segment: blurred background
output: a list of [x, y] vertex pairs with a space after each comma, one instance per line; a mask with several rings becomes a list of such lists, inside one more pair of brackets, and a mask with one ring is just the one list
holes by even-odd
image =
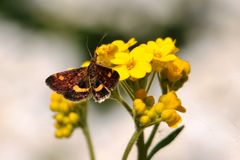
[[[187, 113], [183, 115], [183, 123], [186, 127], [177, 139], [170, 145], [159, 152], [153, 159], [177, 160], [239, 160], [240, 138], [240, 70], [240, 0], [204, 0], [200, 1], [186, 0], [165, 1], [161, 0], [134, 0], [130, 1], [92, 0], [85, 1], [63, 0], [0, 0], [0, 89], [0, 160], [88, 160], [89, 158], [85, 140], [80, 130], [76, 130], [71, 138], [60, 140], [54, 138], [53, 114], [49, 109], [49, 96], [51, 92], [44, 82], [45, 78], [50, 74], [64, 70], [69, 67], [79, 67], [83, 61], [89, 58], [86, 45], [93, 52], [104, 34], [109, 34], [102, 43], [107, 43], [117, 39], [127, 40], [133, 36], [141, 43], [161, 37], [169, 36], [176, 39], [176, 45], [182, 50], [177, 54], [191, 63], [192, 67], [189, 81], [178, 91], [178, 95], [182, 100], [183, 105], [187, 108]], [[94, 102], [90, 102], [89, 123], [95, 149], [98, 160], [116, 160], [120, 159], [134, 128], [130, 117], [122, 107], [111, 100], [97, 106]], [[162, 124], [156, 137], [155, 142], [172, 130]], [[133, 150], [130, 155], [129, 159], [134, 160], [137, 152]], [[152, 93], [159, 95], [160, 91], [152, 89]]]

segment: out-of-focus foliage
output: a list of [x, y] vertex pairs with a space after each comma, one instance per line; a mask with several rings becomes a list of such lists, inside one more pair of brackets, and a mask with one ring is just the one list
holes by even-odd
[[[66, 34], [71, 36], [80, 44], [86, 44], [86, 41], [88, 41], [88, 47], [92, 53], [96, 48], [104, 34], [109, 34], [104, 38], [103, 43], [112, 41], [115, 39], [128, 39], [131, 35], [127, 35], [121, 32], [112, 24], [112, 26], [107, 26], [103, 24], [98, 25], [90, 28], [64, 21], [58, 17], [41, 11], [29, 2], [25, 0], [0, 0], [0, 15], [7, 18], [19, 23], [25, 27], [40, 31], [46, 31], [58, 32], [61, 34]], [[148, 40], [149, 39], [154, 39], [158, 36], [165, 37], [169, 36], [174, 38], [178, 40], [176, 45], [180, 46], [185, 42], [186, 34], [189, 27], [195, 23], [183, 23], [182, 20], [187, 21], [183, 19], [175, 19], [174, 23], [164, 24], [160, 23], [146, 24], [151, 27], [151, 32], [143, 35], [136, 36], [136, 37], [140, 43]], [[138, 26], [143, 30], [144, 30], [144, 26]]]

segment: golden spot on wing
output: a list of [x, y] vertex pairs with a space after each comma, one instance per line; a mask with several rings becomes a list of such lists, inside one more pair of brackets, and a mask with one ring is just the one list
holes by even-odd
[[110, 72], [106, 75], [110, 78], [112, 75], [112, 73]]
[[73, 88], [74, 91], [77, 92], [88, 92], [89, 90], [89, 88], [81, 88], [77, 85], [74, 85]]
[[62, 81], [64, 80], [64, 76], [61, 75], [57, 78]]
[[93, 89], [97, 92], [102, 90], [104, 86], [105, 85], [101, 84], [96, 88]]

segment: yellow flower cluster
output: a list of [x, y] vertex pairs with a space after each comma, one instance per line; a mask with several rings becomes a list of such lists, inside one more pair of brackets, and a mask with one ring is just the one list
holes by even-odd
[[128, 48], [136, 44], [138, 42], [134, 39], [136, 38], [132, 38], [126, 43], [121, 40], [117, 40], [112, 42], [113, 43], [108, 44], [104, 44], [97, 48], [96, 51], [97, 57], [97, 61], [98, 63], [107, 67], [112, 67], [111, 60], [114, 59], [115, 54], [120, 53], [127, 53], [129, 52]]
[[57, 113], [53, 116], [56, 121], [56, 122], [54, 125], [56, 129], [55, 133], [55, 137], [57, 138], [70, 137], [74, 129], [75, 128], [79, 125], [80, 117], [76, 108], [76, 103], [70, 102], [72, 101], [67, 100], [61, 95], [54, 92], [51, 94], [51, 98], [50, 109], [54, 112], [56, 112]]
[[168, 126], [173, 128], [177, 126], [182, 120], [180, 116], [177, 112], [177, 111], [182, 112], [186, 112], [185, 108], [181, 105], [181, 102], [174, 91], [171, 91], [166, 94], [161, 96], [157, 104], [154, 104], [154, 99], [152, 96], [148, 96], [144, 97], [145, 96], [140, 96], [135, 99], [133, 103], [135, 115], [139, 121], [139, 123], [143, 126], [147, 125], [158, 120], [165, 121], [168, 125]]
[[132, 80], [139, 79], [144, 77], [153, 70], [153, 71], [160, 72], [164, 71], [166, 77], [171, 81], [176, 81], [180, 79], [183, 75], [187, 76], [190, 71], [190, 67], [189, 63], [181, 59], [180, 57], [176, 56], [176, 53], [179, 49], [175, 45], [175, 41], [168, 37], [164, 39], [160, 38], [157, 38], [156, 41], [150, 41], [145, 44], [141, 44], [137, 46], [130, 51], [129, 52], [129, 48], [136, 44], [138, 42], [133, 38], [126, 43], [120, 40], [115, 41], [109, 44], [105, 44], [96, 49], [97, 59], [97, 63], [101, 64], [108, 67], [112, 67], [114, 69], [118, 72], [120, 76], [120, 80], [124, 80], [129, 78]]

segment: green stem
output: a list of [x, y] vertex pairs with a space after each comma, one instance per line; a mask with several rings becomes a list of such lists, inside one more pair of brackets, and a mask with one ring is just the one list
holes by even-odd
[[125, 102], [119, 92], [119, 87], [117, 87], [112, 93], [112, 94], [110, 98], [117, 101], [117, 102], [121, 103], [131, 116], [133, 117], [133, 113], [131, 108], [126, 101]]
[[145, 146], [146, 148], [146, 150], [148, 150], [150, 146], [151, 145], [155, 135], [158, 129], [160, 123], [159, 123], [155, 125], [154, 126], [148, 139]]
[[121, 98], [119, 97], [117, 100], [122, 104], [131, 116], [133, 116], [132, 109], [131, 108], [126, 101], [125, 101]]
[[89, 131], [88, 127], [85, 125], [82, 129], [86, 139], [87, 143], [90, 156], [90, 158], [91, 160], [95, 160], [95, 158], [93, 146]]
[[144, 142], [144, 132], [142, 132], [139, 136], [139, 137], [137, 141], [138, 156], [138, 160], [145, 160], [147, 156], [147, 154]]
[[147, 88], [146, 89], [147, 94], [151, 86], [153, 81], [156, 74], [156, 72], [153, 72], [153, 74], [151, 78], [149, 83], [148, 84]]
[[127, 146], [125, 150], [123, 155], [122, 160], [127, 160], [127, 158], [134, 144], [138, 138], [141, 134], [143, 130], [144, 129], [138, 129], [140, 130], [136, 130], [129, 141]]
[[121, 82], [123, 83], [120, 83], [123, 88], [128, 94], [132, 100], [134, 100], [134, 96], [132, 92], [128, 86], [125, 82]]

